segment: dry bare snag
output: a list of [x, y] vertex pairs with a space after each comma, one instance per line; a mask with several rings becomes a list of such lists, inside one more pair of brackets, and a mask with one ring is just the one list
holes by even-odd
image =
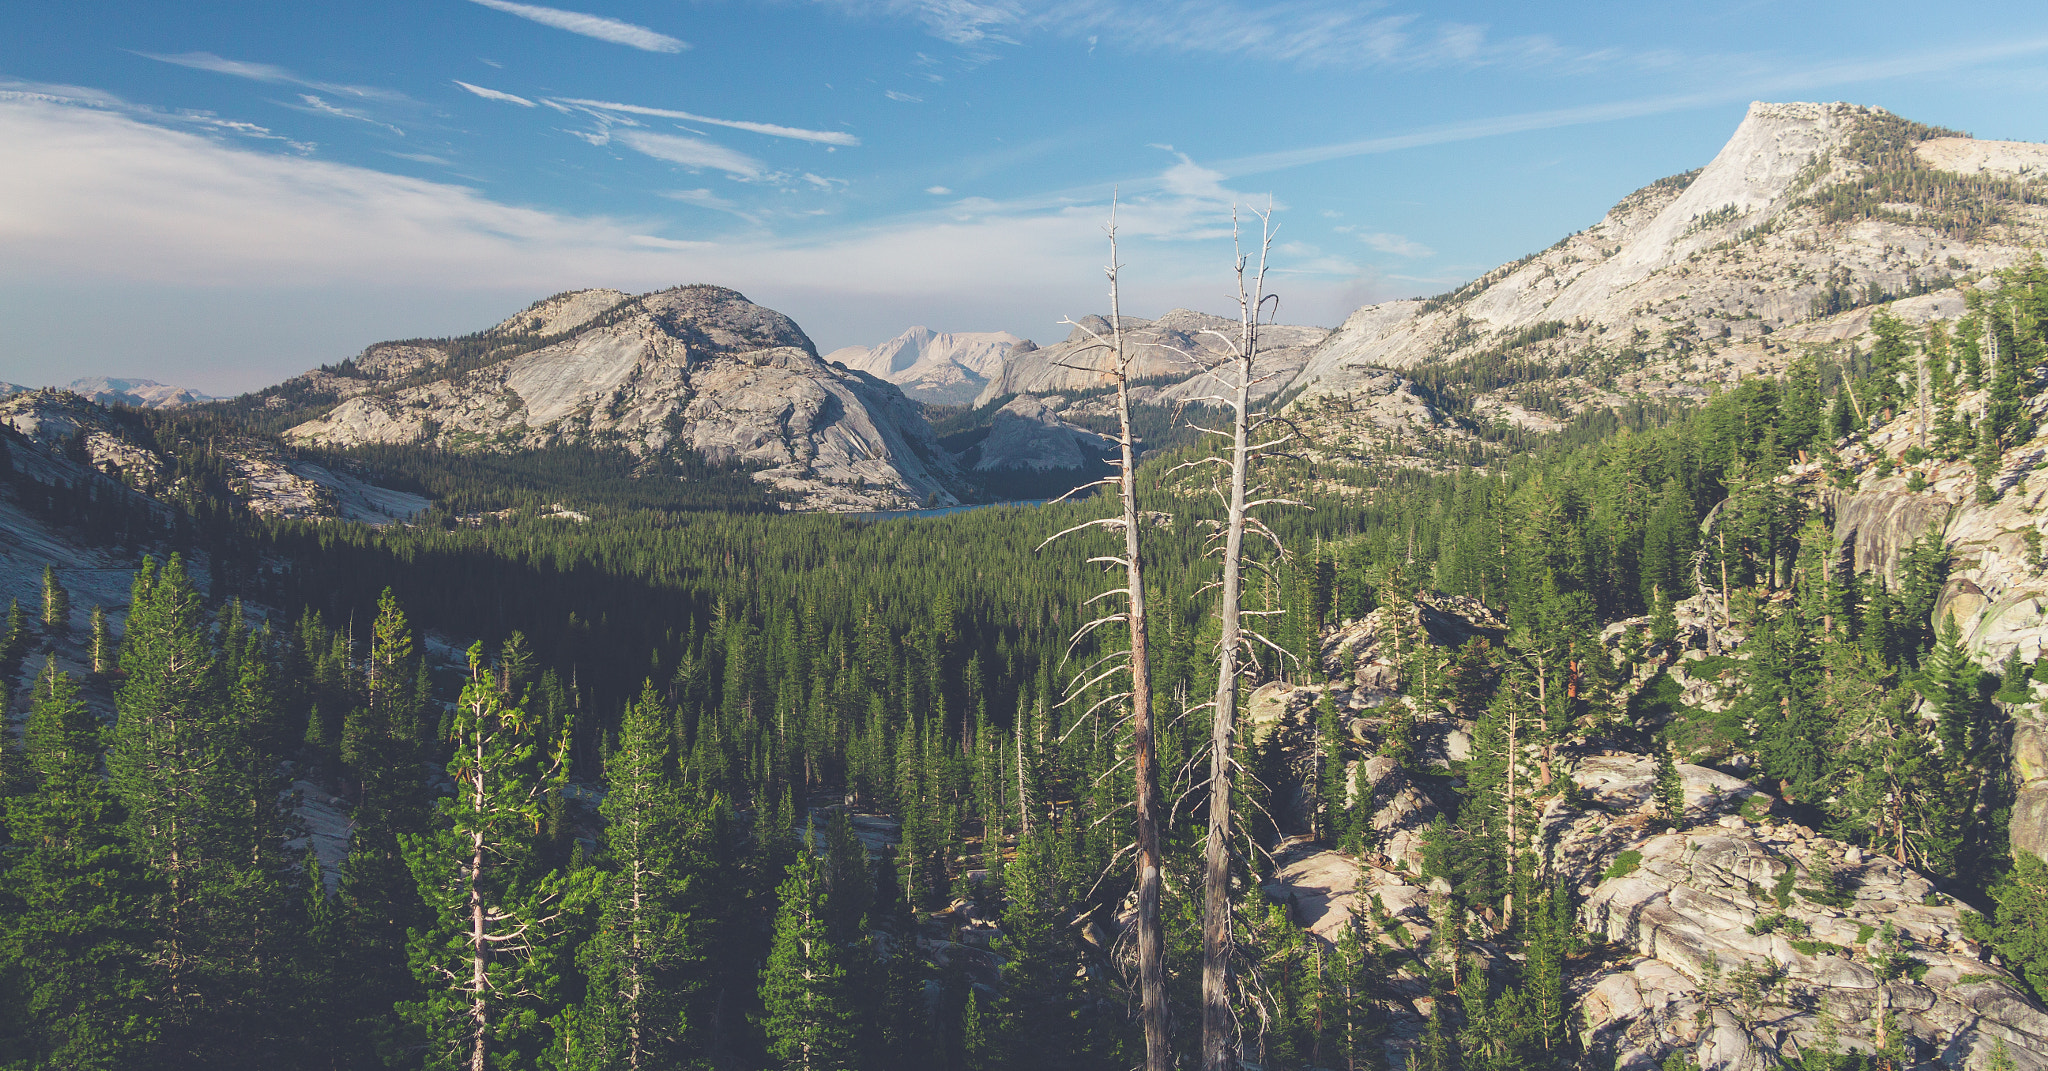
[[1263, 224], [1257, 265], [1244, 253], [1235, 210], [1232, 215], [1240, 324], [1235, 339], [1216, 331], [1232, 345], [1231, 353], [1202, 372], [1218, 385], [1218, 394], [1197, 400], [1220, 403], [1232, 416], [1229, 429], [1196, 428], [1229, 440], [1228, 453], [1190, 461], [1182, 468], [1208, 468], [1218, 480], [1211, 484], [1227, 508], [1227, 518], [1214, 537], [1222, 558], [1217, 613], [1221, 630], [1218, 649], [1218, 684], [1213, 706], [1209, 745], [1208, 816], [1204, 857], [1201, 1061], [1203, 1071], [1228, 1071], [1236, 1066], [1239, 1033], [1230, 1000], [1234, 982], [1231, 965], [1234, 949], [1230, 879], [1233, 792], [1236, 778], [1235, 734], [1241, 677], [1256, 668], [1256, 658], [1242, 657], [1262, 645], [1287, 656], [1279, 646], [1245, 624], [1245, 619], [1279, 611], [1245, 609], [1243, 600], [1246, 534], [1261, 536], [1278, 552], [1281, 542], [1251, 511], [1262, 505], [1293, 502], [1274, 497], [1252, 498], [1265, 491], [1251, 485], [1257, 460], [1284, 448], [1293, 437], [1283, 425], [1278, 434], [1266, 434], [1278, 417], [1253, 413], [1253, 393], [1271, 374], [1258, 371], [1259, 332], [1269, 301], [1277, 307], [1277, 297], [1263, 291], [1273, 230], [1270, 209], [1254, 213]]
[[1120, 699], [1128, 699], [1134, 781], [1136, 902], [1135, 932], [1146, 1071], [1168, 1071], [1172, 1067], [1160, 902], [1163, 862], [1160, 844], [1160, 806], [1149, 661], [1143, 558], [1136, 486], [1136, 440], [1133, 436], [1129, 387], [1132, 356], [1122, 329], [1114, 201], [1108, 229], [1110, 262], [1105, 270], [1109, 283], [1110, 313], [1106, 335], [1083, 324], [1066, 321], [1087, 335], [1091, 342], [1079, 352], [1109, 356], [1119, 423], [1117, 473], [1068, 493], [1102, 485], [1115, 485], [1121, 506], [1119, 514], [1090, 521], [1055, 535], [1046, 543], [1095, 526], [1123, 532], [1122, 555], [1098, 556], [1089, 560], [1123, 569], [1124, 585], [1098, 594], [1097, 598], [1124, 596], [1125, 608], [1084, 623], [1069, 639], [1069, 654], [1097, 628], [1120, 622], [1127, 624], [1129, 650], [1105, 655], [1078, 674], [1067, 698], [1071, 702], [1120, 672], [1128, 672], [1128, 689], [1101, 699], [1087, 711], [1090, 718]]

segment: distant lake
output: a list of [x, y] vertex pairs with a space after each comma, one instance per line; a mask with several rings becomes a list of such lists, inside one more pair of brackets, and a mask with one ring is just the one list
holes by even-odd
[[841, 515], [859, 519], [882, 520], [902, 518], [924, 518], [939, 517], [976, 510], [995, 507], [1034, 507], [1048, 503], [1050, 499], [1013, 500], [990, 503], [967, 504], [940, 508], [889, 511], [852, 512]]

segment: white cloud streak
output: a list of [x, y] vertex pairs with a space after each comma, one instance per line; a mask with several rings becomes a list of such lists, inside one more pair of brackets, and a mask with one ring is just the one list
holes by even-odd
[[723, 171], [734, 177], [749, 180], [761, 178], [769, 170], [762, 162], [745, 154], [705, 140], [685, 136], [654, 133], [642, 130], [623, 130], [612, 134], [611, 139], [645, 155], [694, 169], [707, 168]]
[[[1057, 311], [1092, 311], [1105, 206], [1099, 203], [1042, 210], [979, 201], [793, 240], [749, 233], [731, 241], [706, 239], [702, 231], [670, 237], [662, 221], [573, 216], [501, 204], [469, 188], [325, 161], [235, 149], [200, 136], [107, 111], [27, 99], [0, 100], [0, 142], [23, 150], [0, 155], [0, 285], [34, 276], [173, 286], [423, 286], [454, 291], [506, 286], [545, 294], [573, 284], [648, 288], [706, 278], [807, 293], [849, 309], [870, 307], [879, 296], [909, 316], [922, 301], [1009, 302]], [[1133, 244], [1227, 234], [1227, 205], [1212, 198], [1171, 195], [1129, 200], [1119, 222]], [[662, 159], [745, 177], [759, 165], [713, 144], [632, 129], [612, 131], [617, 141]], [[666, 195], [680, 202], [724, 212], [739, 208], [726, 198], [701, 188]], [[1186, 283], [1186, 274], [1160, 257], [1147, 281], [1163, 290]], [[1217, 258], [1213, 282], [1221, 295], [1226, 259]], [[1036, 305], [1052, 292], [1069, 297]]]
[[1985, 63], [2048, 51], [2048, 38], [2032, 38], [1973, 48], [1944, 50], [1891, 58], [1850, 60], [1694, 92], [1482, 118], [1427, 127], [1405, 133], [1246, 156], [1214, 164], [1224, 175], [1239, 177], [1348, 158], [1534, 131], [1638, 118], [1814, 89], [1863, 83], [1974, 67]]
[[1361, 233], [1358, 237], [1369, 247], [1376, 251], [1406, 258], [1430, 257], [1435, 255], [1435, 251], [1429, 247], [1399, 234], [1377, 232]]
[[713, 118], [683, 111], [606, 101], [574, 98], [559, 98], [559, 103], [611, 113], [667, 118], [752, 132], [777, 137], [845, 147], [858, 147], [861, 143], [858, 137], [845, 132], [812, 130], [759, 122]]
[[532, 100], [510, 93], [478, 86], [459, 80], [450, 80], [461, 88], [483, 99], [513, 104], [532, 109], [537, 106]]
[[1131, 50], [1244, 56], [1307, 67], [1373, 67], [1407, 69], [1453, 66], [1548, 63], [1574, 58], [1550, 38], [1536, 34], [1498, 39], [1480, 24], [1427, 21], [1419, 14], [1389, 12], [1383, 4], [1338, 0], [1298, 0], [1280, 5], [1232, 0], [818, 0], [859, 16], [910, 19], [938, 38], [968, 50], [977, 61], [992, 58], [991, 47], [1039, 34], [1082, 42], [1092, 52], [1104, 38]]
[[228, 59], [206, 52], [167, 54], [136, 52], [139, 56], [165, 63], [264, 83], [297, 85], [324, 93], [387, 103], [408, 103], [411, 99], [399, 91], [376, 87], [335, 83], [304, 78], [281, 66], [266, 63]]
[[405, 132], [397, 126], [381, 121], [358, 110], [336, 106], [313, 94], [298, 94], [304, 106], [285, 105], [304, 111], [362, 122], [388, 130], [400, 137], [405, 136]]
[[690, 47], [686, 42], [648, 28], [603, 16], [502, 0], [470, 0], [476, 4], [523, 18], [547, 26], [599, 40], [657, 53], [677, 53]]

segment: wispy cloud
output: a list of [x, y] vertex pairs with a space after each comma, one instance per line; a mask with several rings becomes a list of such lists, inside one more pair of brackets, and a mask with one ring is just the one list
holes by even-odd
[[1379, 232], [1360, 233], [1359, 238], [1370, 248], [1376, 251], [1406, 258], [1434, 257], [1435, 252], [1432, 248], [1399, 234]]
[[914, 20], [935, 36], [970, 51], [978, 59], [990, 58], [993, 46], [1016, 43], [1035, 33], [1081, 41], [1091, 53], [1105, 39], [1132, 50], [1245, 56], [1310, 67], [1427, 67], [1552, 62], [1569, 59], [1573, 54], [1544, 35], [1496, 36], [1483, 24], [1428, 20], [1419, 14], [1389, 11], [1384, 4], [1337, 0], [1302, 0], [1278, 4], [1226, 0], [818, 0], [857, 15]]
[[749, 223], [758, 225], [762, 223], [762, 214], [745, 210], [735, 201], [719, 196], [706, 187], [696, 189], [659, 191], [659, 196], [682, 203], [730, 215]]
[[690, 47], [686, 42], [642, 26], [603, 16], [502, 0], [471, 0], [471, 2], [554, 28], [608, 42], [657, 53], [675, 53]]
[[610, 113], [667, 118], [753, 132], [783, 138], [807, 141], [837, 146], [858, 147], [861, 143], [858, 137], [845, 132], [812, 130], [758, 122], [712, 118], [683, 111], [605, 101], [574, 98], [559, 98], [559, 103]]
[[886, 90], [884, 96], [893, 101], [909, 103], [923, 103], [925, 98], [893, 90]]
[[937, 196], [944, 196], [951, 195], [953, 191], [949, 188], [942, 185], [935, 185], [925, 189], [925, 193]]
[[520, 96], [510, 93], [478, 86], [459, 80], [452, 80], [456, 85], [477, 96], [489, 100], [514, 104], [528, 108], [536, 107], [535, 102]]
[[1644, 117], [1823, 88], [1859, 84], [1906, 76], [1972, 68], [1996, 60], [2048, 52], [2048, 37], [2006, 41], [1996, 45], [1934, 51], [1891, 57], [1855, 59], [1750, 79], [1696, 91], [1567, 108], [1509, 114], [1424, 127], [1404, 133], [1245, 156], [1213, 165], [1231, 177], [1271, 172], [1328, 161], [1511, 134]]
[[299, 110], [362, 122], [387, 130], [400, 137], [406, 136], [404, 130], [394, 125], [381, 121], [358, 110], [334, 105], [314, 94], [298, 94], [303, 106], [285, 105]]
[[410, 98], [398, 91], [376, 87], [327, 82], [303, 77], [286, 68], [274, 64], [228, 59], [206, 52], [167, 54], [135, 52], [139, 56], [161, 62], [264, 83], [296, 85], [328, 94], [355, 97], [365, 100], [392, 103], [409, 102]]
[[701, 139], [684, 136], [654, 133], [642, 130], [624, 130], [611, 135], [612, 139], [647, 156], [695, 169], [706, 168], [722, 171], [734, 177], [749, 180], [761, 178], [769, 169], [760, 161], [743, 153]]
[[702, 207], [724, 211], [733, 211], [738, 207], [735, 202], [717, 195], [707, 188], [700, 189], [661, 191], [660, 196], [669, 199]]
[[935, 36], [957, 46], [972, 48], [994, 44], [1015, 43], [1010, 35], [1026, 21], [1027, 13], [1022, 3], [973, 0], [822, 0], [831, 5], [858, 14], [913, 19]]
[[[509, 312], [540, 294], [591, 284], [648, 290], [696, 279], [715, 279], [798, 318], [826, 348], [869, 335], [884, 337], [939, 310], [958, 324], [1064, 335], [1051, 321], [1100, 309], [1099, 270], [1107, 190], [1053, 205], [944, 200], [930, 210], [794, 236], [759, 232], [719, 240], [660, 215], [642, 219], [571, 215], [505, 204], [464, 185], [233, 146], [164, 120], [26, 97], [0, 100], [0, 142], [22, 151], [0, 155], [0, 290], [61, 273], [76, 283], [200, 295], [176, 323], [151, 325], [181, 337], [201, 338], [230, 297], [249, 289], [322, 295], [318, 307], [389, 311], [393, 285], [428, 296], [445, 323], [446, 308], [503, 302]], [[1125, 289], [1126, 309], [1141, 315], [1177, 306], [1229, 308], [1228, 202], [1244, 195], [1190, 173], [1177, 180], [1200, 197], [1156, 192], [1129, 197], [1120, 216], [1128, 258], [1146, 265]], [[1353, 281], [1303, 278], [1290, 288], [1289, 323], [1338, 317], [1379, 292], [1354, 292]], [[336, 336], [326, 324], [295, 333], [265, 366], [244, 365], [247, 387], [296, 371], [299, 361], [334, 350]], [[41, 312], [34, 330], [94, 344], [132, 335], [136, 325], [117, 317], [83, 327]], [[30, 335], [0, 332], [0, 362], [36, 359], [18, 341]], [[748, 200], [684, 190], [675, 203], [726, 211], [717, 202]], [[650, 135], [636, 128], [615, 128], [614, 136]]]
[[386, 155], [401, 159], [433, 165], [448, 167], [454, 166], [453, 161], [441, 156], [428, 153], [410, 152], [401, 152], [385, 150]]
[[125, 114], [148, 121], [176, 123], [205, 130], [250, 139], [281, 142], [303, 155], [316, 149], [315, 143], [292, 139], [251, 122], [223, 118], [210, 111], [185, 109], [170, 111], [136, 104], [101, 90], [75, 86], [0, 80], [0, 102], [35, 102], [105, 110]]

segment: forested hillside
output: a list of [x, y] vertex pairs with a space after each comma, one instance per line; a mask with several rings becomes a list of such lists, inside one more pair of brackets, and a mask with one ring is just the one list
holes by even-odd
[[[1602, 408], [1502, 451], [1270, 456], [1257, 471], [1241, 608], [1261, 636], [1234, 647], [1217, 540], [1232, 531], [1205, 435], [1167, 440], [1136, 471], [1128, 528], [1114, 496], [910, 520], [750, 512], [733, 473], [690, 468], [651, 482], [604, 448], [480, 455], [364, 450], [349, 456], [437, 507], [384, 525], [253, 512], [218, 443], [255, 430], [226, 413], [117, 415], [156, 468], [109, 470], [80, 431], [46, 442], [0, 426], [8, 732], [0, 737], [0, 1067], [1027, 1069], [1197, 1066], [1490, 1071], [1525, 1068], [2048, 1069], [2048, 775], [2040, 507], [2048, 500], [2048, 272], [2037, 259], [1972, 287], [1953, 321], [1874, 316], [1868, 334], [1802, 348], [1783, 375], [1741, 378], [1699, 403]], [[1116, 670], [1143, 634], [1103, 591], [1127, 584], [1142, 548], [1150, 616], [1141, 674]]]

